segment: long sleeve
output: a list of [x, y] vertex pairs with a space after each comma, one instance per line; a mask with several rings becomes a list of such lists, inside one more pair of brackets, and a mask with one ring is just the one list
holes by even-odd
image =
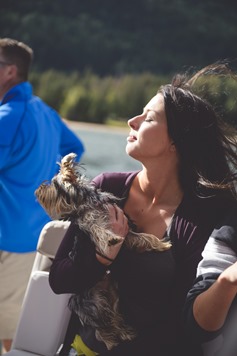
[[[99, 263], [96, 258], [94, 248], [88, 236], [78, 230], [77, 226], [72, 224], [69, 228], [62, 241], [51, 267], [49, 278], [49, 282], [52, 289], [56, 294], [69, 293], [78, 293], [86, 288], [90, 287], [96, 283], [104, 274], [106, 270], [105, 266]], [[72, 251], [74, 251], [74, 256], [72, 256]]]

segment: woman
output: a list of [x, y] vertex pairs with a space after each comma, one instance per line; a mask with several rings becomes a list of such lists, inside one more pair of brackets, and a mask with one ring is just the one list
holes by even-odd
[[[139, 253], [127, 250], [122, 243], [112, 246], [106, 257], [98, 255], [87, 237], [77, 230], [75, 225], [71, 225], [58, 251], [50, 272], [50, 284], [55, 293], [80, 293], [94, 285], [108, 270], [118, 284], [121, 311], [127, 323], [136, 329], [137, 336], [133, 341], [122, 342], [111, 350], [107, 350], [102, 342], [97, 341], [93, 330], [81, 325], [73, 314], [62, 353], [68, 352], [67, 347], [71, 336], [70, 344], [76, 334], [80, 335], [80, 345], [88, 347], [83, 353], [88, 356], [91, 350], [100, 355], [158, 356], [189, 355], [191, 346], [184, 336], [182, 312], [187, 292], [191, 288], [204, 247], [212, 231], [216, 228], [223, 217], [227, 217], [236, 205], [234, 183], [236, 179], [230, 168], [229, 161], [236, 165], [237, 158], [232, 146], [237, 144], [226, 136], [212, 107], [204, 100], [192, 93], [191, 86], [199, 76], [206, 73], [223, 71], [224, 66], [208, 66], [189, 80], [184, 76], [176, 76], [171, 84], [164, 85], [145, 107], [142, 114], [127, 121], [130, 128], [126, 149], [128, 155], [141, 162], [143, 168], [138, 172], [112, 173], [101, 174], [93, 180], [95, 186], [105, 191], [109, 191], [121, 198], [119, 207], [109, 206], [111, 229], [125, 239], [128, 231], [127, 215], [132, 220], [138, 230], [156, 235], [158, 239], [170, 240], [173, 247], [163, 252], [149, 252]], [[201, 355], [200, 350], [195, 348], [191, 354]]]

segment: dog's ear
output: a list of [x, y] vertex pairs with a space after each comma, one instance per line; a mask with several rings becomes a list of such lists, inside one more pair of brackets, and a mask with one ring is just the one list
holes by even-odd
[[60, 170], [58, 175], [58, 179], [66, 186], [68, 184], [75, 184], [78, 178], [78, 172], [79, 174], [78, 167], [79, 165], [75, 160], [77, 156], [75, 153], [71, 153], [65, 156], [64, 156], [59, 164], [60, 166]]
[[42, 198], [45, 194], [45, 189], [46, 189], [50, 186], [50, 182], [48, 181], [43, 181], [39, 186], [34, 192], [34, 194], [39, 202], [41, 202]]

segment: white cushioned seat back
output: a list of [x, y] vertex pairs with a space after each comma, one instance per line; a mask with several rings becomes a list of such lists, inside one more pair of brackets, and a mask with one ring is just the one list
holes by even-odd
[[37, 246], [37, 252], [35, 260], [32, 269], [32, 273], [38, 270], [45, 271], [49, 271], [50, 267], [52, 263], [52, 259], [54, 258], [58, 248], [70, 224], [70, 221], [64, 221], [54, 220], [56, 221], [51, 221], [46, 224], [42, 229], [39, 238]]
[[41, 356], [41, 355], [26, 351], [19, 350], [13, 349], [8, 352], [3, 355], [5, 356]]
[[37, 247], [37, 251], [43, 255], [48, 257], [50, 258], [54, 258], [58, 248], [71, 222], [67, 221], [63, 221], [55, 220], [47, 223], [43, 228], [40, 234]]
[[16, 349], [44, 356], [54, 356], [62, 343], [64, 339], [71, 313], [68, 308], [68, 304], [69, 294], [56, 295], [50, 288], [48, 280], [48, 272], [36, 271], [31, 276], [24, 299], [21, 314], [13, 344], [11, 354]]

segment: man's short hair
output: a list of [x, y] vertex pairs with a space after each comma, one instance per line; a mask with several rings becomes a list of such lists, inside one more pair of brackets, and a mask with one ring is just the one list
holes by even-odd
[[22, 42], [9, 38], [0, 38], [0, 49], [2, 54], [4, 58], [4, 60], [10, 64], [14, 64], [17, 66], [18, 72], [18, 76], [20, 80], [27, 81], [28, 79], [28, 75], [29, 71], [33, 58], [33, 50], [27, 45]]

